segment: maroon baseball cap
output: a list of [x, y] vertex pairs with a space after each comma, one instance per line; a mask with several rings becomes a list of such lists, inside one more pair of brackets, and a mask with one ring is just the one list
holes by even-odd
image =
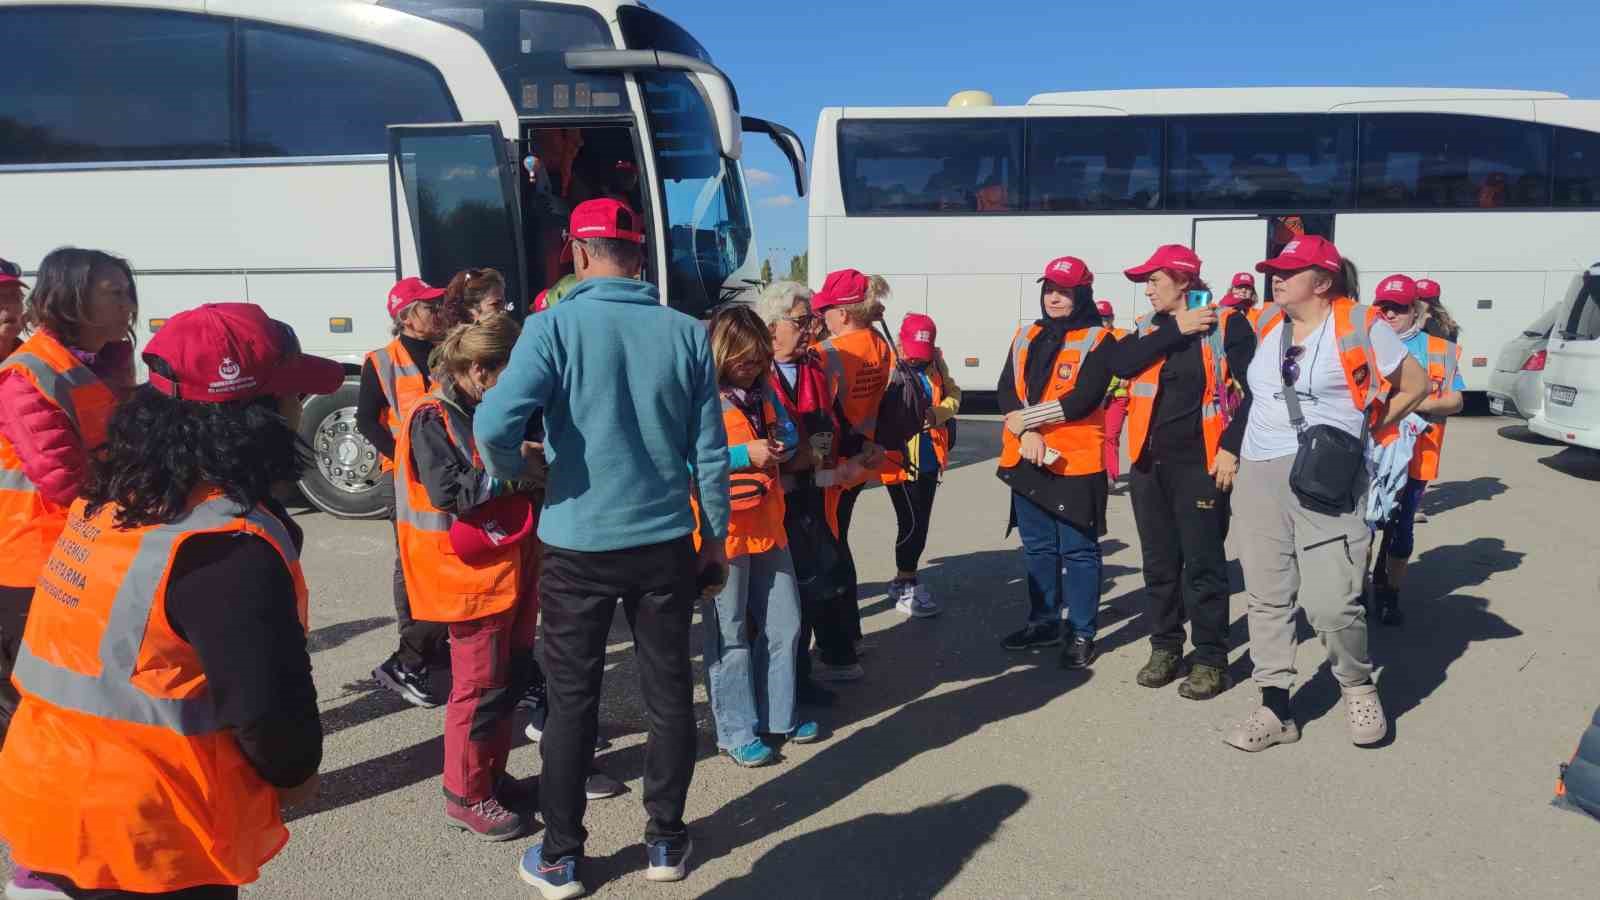
[[1416, 293], [1417, 298], [1425, 300], [1437, 300], [1441, 295], [1441, 289], [1439, 284], [1433, 279], [1419, 279], [1415, 281]]
[[17, 284], [24, 288], [28, 288], [28, 285], [21, 281], [22, 269], [15, 263], [0, 257], [0, 285], [9, 284]]
[[391, 318], [398, 318], [412, 303], [437, 301], [444, 296], [446, 290], [431, 286], [418, 277], [412, 276], [401, 280], [395, 284], [388, 295], [387, 308]]
[[149, 375], [150, 385], [175, 398], [208, 403], [236, 402], [263, 396], [284, 396], [334, 393], [344, 381], [344, 368], [333, 360], [302, 354], [296, 334], [287, 324], [270, 318], [254, 303], [208, 303], [174, 315], [152, 337], [142, 354], [147, 363], [159, 358], [172, 373], [171, 379], [152, 370]]
[[1402, 306], [1409, 306], [1415, 302], [1418, 297], [1418, 284], [1405, 274], [1394, 274], [1385, 278], [1379, 283], [1375, 293], [1375, 302], [1390, 303]]
[[1052, 260], [1047, 264], [1041, 277], [1035, 280], [1039, 283], [1048, 281], [1052, 284], [1065, 289], [1072, 289], [1086, 285], [1092, 285], [1094, 276], [1083, 260], [1070, 256], [1063, 256]]
[[937, 326], [933, 319], [927, 315], [916, 313], [908, 313], [903, 319], [899, 332], [899, 342], [904, 356], [909, 359], [926, 361], [934, 358], [936, 352]]
[[1198, 277], [1201, 270], [1201, 260], [1189, 247], [1179, 244], [1160, 245], [1145, 263], [1125, 270], [1125, 275], [1130, 281], [1139, 282], [1147, 281], [1152, 274], [1159, 270], [1174, 270]]
[[865, 298], [868, 287], [868, 277], [854, 269], [845, 269], [829, 273], [820, 289], [812, 295], [811, 307], [813, 314], [820, 314], [827, 309], [837, 306], [851, 305], [859, 302]]
[[1115, 313], [1114, 308], [1110, 302], [1106, 300], [1096, 300], [1096, 306], [1097, 312], [1102, 318], [1109, 317], [1114, 317]]
[[1314, 267], [1337, 273], [1342, 266], [1342, 258], [1337, 248], [1331, 241], [1316, 235], [1301, 235], [1287, 243], [1277, 257], [1258, 263], [1255, 268], [1259, 272], [1292, 272]]
[[524, 494], [512, 494], [497, 498], [481, 505], [454, 520], [448, 532], [452, 550], [469, 566], [481, 566], [493, 562], [502, 551], [521, 542], [532, 532], [536, 518], [531, 500]]

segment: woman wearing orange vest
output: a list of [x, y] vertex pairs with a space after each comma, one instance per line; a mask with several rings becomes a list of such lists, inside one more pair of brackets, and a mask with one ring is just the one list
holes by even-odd
[[[401, 424], [412, 407], [432, 389], [428, 360], [436, 344], [445, 336], [447, 319], [443, 302], [445, 290], [432, 287], [415, 276], [396, 282], [388, 297], [387, 308], [393, 324], [394, 339], [386, 346], [368, 354], [362, 366], [356, 416], [357, 431], [377, 450], [383, 472], [392, 473]], [[397, 551], [393, 574], [393, 596], [399, 640], [396, 651], [373, 671], [374, 678], [413, 705], [426, 708], [438, 706], [442, 702], [429, 681], [429, 664], [442, 656], [448, 629], [443, 624], [414, 619]], [[388, 492], [393, 523], [393, 482], [384, 478], [381, 489]]]
[[710, 342], [716, 365], [729, 450], [732, 511], [726, 541], [729, 569], [726, 584], [704, 608], [706, 676], [718, 747], [740, 766], [750, 768], [774, 763], [776, 754], [760, 735], [781, 736], [799, 743], [815, 742], [821, 734], [816, 721], [800, 721], [796, 711], [796, 666], [801, 617], [800, 601], [786, 533], [784, 492], [779, 480], [779, 466], [796, 451], [796, 432], [777, 399], [770, 379], [773, 351], [769, 329], [749, 306], [732, 306], [718, 313], [710, 323]]
[[[299, 561], [301, 531], [272, 494], [274, 486], [297, 481], [307, 458], [295, 428], [301, 395], [335, 392], [344, 379], [340, 364], [301, 354], [292, 331], [249, 303], [208, 304], [171, 317], [144, 352], [151, 378], [110, 419], [108, 435], [40, 579], [14, 677], [23, 698], [0, 758], [0, 830], [16, 862], [71, 897], [233, 898], [289, 840], [280, 812], [315, 796], [323, 735], [306, 642], [307, 593]], [[8, 889], [7, 896], [52, 896]]]
[[62, 248], [44, 258], [24, 313], [33, 333], [0, 363], [0, 555], [6, 562], [0, 566], [0, 742], [18, 699], [8, 680], [39, 574], [66, 521], [68, 507], [76, 499], [88, 470], [90, 451], [105, 440], [107, 425], [117, 402], [132, 390], [133, 380], [131, 330], [138, 303], [131, 270], [125, 261], [100, 251]]
[[1233, 276], [1230, 289], [1220, 302], [1221, 306], [1232, 309], [1246, 318], [1253, 328], [1259, 319], [1263, 311], [1259, 305], [1254, 276], [1247, 272], [1239, 272]]
[[[535, 589], [538, 543], [531, 533], [536, 510], [520, 483], [504, 482], [486, 475], [472, 433], [473, 415], [485, 392], [497, 382], [521, 330], [508, 316], [454, 328], [434, 352], [433, 390], [413, 406], [402, 426], [396, 452], [396, 518], [401, 563], [413, 612], [425, 621], [448, 623], [452, 684], [446, 710], [443, 777], [447, 816], [455, 825], [489, 841], [508, 841], [522, 835], [533, 818], [514, 809], [524, 803], [505, 773], [513, 738], [515, 703], [526, 687], [538, 616], [538, 596]], [[531, 479], [544, 461], [538, 444], [523, 445]]]
[[1332, 672], [1343, 694], [1350, 737], [1356, 745], [1374, 744], [1387, 736], [1387, 721], [1372, 676], [1364, 595], [1364, 567], [1372, 534], [1364, 518], [1365, 466], [1359, 463], [1347, 497], [1336, 507], [1326, 492], [1296, 491], [1290, 479], [1297, 455], [1339, 446], [1333, 431], [1364, 442], [1381, 441], [1424, 400], [1427, 378], [1374, 308], [1357, 303], [1357, 271], [1326, 238], [1305, 235], [1287, 243], [1278, 257], [1258, 263], [1257, 270], [1271, 273], [1274, 307], [1258, 323], [1258, 351], [1247, 372], [1251, 402], [1232, 505], [1246, 590], [1253, 679], [1261, 691], [1262, 705], [1224, 737], [1226, 743], [1251, 753], [1300, 739], [1288, 698], [1296, 674], [1297, 612], [1300, 607], [1327, 651]]
[[1229, 517], [1229, 500], [1249, 403], [1246, 393], [1230, 421], [1225, 403], [1232, 385], [1249, 364], [1255, 349], [1254, 333], [1245, 318], [1230, 309], [1189, 305], [1190, 291], [1209, 292], [1201, 278], [1201, 259], [1183, 244], [1160, 246], [1145, 264], [1125, 270], [1127, 279], [1142, 284], [1153, 311], [1141, 317], [1136, 332], [1119, 343], [1110, 361], [1113, 374], [1130, 380], [1128, 423], [1132, 504], [1141, 545], [1147, 617], [1150, 621], [1150, 658], [1136, 676], [1140, 686], [1159, 689], [1184, 675], [1184, 622], [1189, 621], [1194, 655], [1178, 694], [1190, 700], [1208, 700], [1226, 690], [1230, 588], [1224, 546]]
[[1430, 420], [1430, 425], [1416, 440], [1407, 483], [1401, 490], [1390, 519], [1384, 524], [1378, 562], [1373, 579], [1381, 624], [1402, 625], [1404, 617], [1399, 601], [1399, 594], [1414, 547], [1414, 530], [1419, 504], [1429, 482], [1437, 478], [1447, 416], [1461, 412], [1465, 383], [1458, 370], [1459, 348], [1453, 342], [1426, 332], [1431, 307], [1419, 297], [1416, 283], [1404, 275], [1391, 275], [1381, 281], [1375, 295], [1375, 306], [1428, 376], [1429, 393], [1415, 411]]
[[921, 618], [939, 615], [941, 609], [918, 579], [919, 562], [925, 549], [936, 491], [947, 462], [950, 439], [950, 421], [960, 412], [961, 391], [952, 378], [936, 345], [938, 327], [931, 317], [913, 312], [905, 316], [899, 331], [899, 354], [919, 377], [916, 386], [929, 403], [924, 430], [898, 450], [886, 452], [886, 463], [880, 478], [889, 495], [898, 521], [895, 549], [897, 573], [889, 588], [889, 596], [900, 614]]
[[[882, 451], [874, 441], [878, 411], [895, 361], [893, 350], [873, 326], [884, 318], [884, 300], [890, 292], [886, 281], [879, 276], [868, 277], [851, 268], [830, 273], [812, 299], [812, 313], [821, 317], [828, 334], [815, 348], [831, 389], [859, 446], [840, 447], [841, 456], [864, 456], [863, 463], [874, 469], [881, 463]], [[854, 507], [865, 483], [828, 488], [826, 497], [846, 555], [852, 587], [839, 602], [848, 605], [848, 615], [843, 617], [851, 647], [861, 640], [859, 600], [855, 584], [853, 556], [848, 543]], [[822, 681], [855, 681], [865, 676], [853, 649], [848, 655], [819, 658], [813, 676]]]
[[1116, 342], [1101, 326], [1092, 290], [1093, 276], [1081, 259], [1068, 256], [1050, 261], [1040, 278], [1040, 319], [1016, 333], [997, 387], [997, 402], [1005, 417], [998, 476], [1011, 487], [1011, 524], [1020, 531], [1026, 563], [1030, 606], [1026, 626], [1002, 639], [1004, 650], [1027, 651], [1066, 643], [1060, 663], [1068, 669], [1086, 668], [1093, 660], [1101, 592], [1102, 560], [1099, 538], [1105, 531], [1108, 488], [1104, 472], [1103, 402], [1112, 377], [1105, 357]]

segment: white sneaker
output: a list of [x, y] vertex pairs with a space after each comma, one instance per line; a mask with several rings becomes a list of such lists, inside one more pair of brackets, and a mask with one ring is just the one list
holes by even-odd
[[920, 584], [901, 584], [897, 588], [896, 610], [906, 616], [920, 618], [936, 616], [941, 611], [938, 605], [932, 601], [925, 587]]

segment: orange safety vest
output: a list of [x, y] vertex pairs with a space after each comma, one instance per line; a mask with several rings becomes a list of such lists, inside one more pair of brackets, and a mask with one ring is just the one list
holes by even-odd
[[[39, 330], [0, 364], [0, 372], [27, 379], [49, 403], [63, 411], [72, 423], [86, 452], [106, 442], [109, 420], [118, 401], [115, 393], [54, 336]], [[0, 586], [32, 588], [67, 520], [67, 508], [55, 505], [40, 495], [26, 474], [16, 448], [0, 434], [0, 553], [6, 561], [0, 568]]]
[[848, 422], [857, 433], [871, 441], [875, 436], [878, 412], [896, 359], [892, 347], [870, 327], [846, 334], [829, 338], [816, 345], [830, 390], [838, 400]]
[[[1213, 464], [1224, 428], [1219, 395], [1231, 377], [1224, 346], [1226, 323], [1237, 312], [1230, 308], [1221, 308], [1216, 326], [1200, 342], [1206, 382], [1201, 405], [1201, 426], [1207, 468]], [[1129, 449], [1133, 462], [1138, 463], [1145, 451], [1152, 418], [1160, 388], [1159, 377], [1166, 360], [1162, 357], [1130, 381], [1126, 420], [1129, 433]], [[1155, 330], [1142, 316], [1138, 322], [1141, 338]]]
[[[1094, 474], [1104, 472], [1104, 407], [1102, 403], [1090, 415], [1075, 421], [1049, 424], [1038, 430], [1047, 447], [1060, 455], [1044, 467], [1050, 473], [1061, 476]], [[1072, 390], [1081, 371], [1083, 360], [1110, 335], [1104, 328], [1096, 326], [1069, 332], [1056, 359], [1054, 375], [1040, 398], [1040, 403], [1058, 400]], [[1014, 337], [1012, 352], [1015, 389], [1020, 400], [1027, 406], [1027, 388], [1025, 375], [1030, 344], [1042, 332], [1042, 326], [1035, 324], [1025, 330], [1019, 329]], [[1020, 437], [1003, 428], [1000, 468], [1013, 468], [1021, 462]]]
[[[910, 447], [885, 453], [885, 462], [879, 477], [882, 484], [889, 485], [903, 483], [910, 480], [910, 474], [901, 463], [910, 455]], [[941, 472], [945, 469], [948, 456], [949, 434], [947, 427], [941, 426], [928, 429], [938, 467]], [[939, 366], [931, 362], [924, 370], [932, 389], [930, 407], [937, 407], [944, 401], [946, 392]], [[920, 440], [920, 436], [911, 438], [913, 442]]]
[[498, 549], [492, 560], [481, 566], [469, 566], [455, 552], [448, 534], [457, 517], [434, 506], [417, 474], [411, 451], [411, 430], [414, 417], [422, 410], [438, 410], [446, 425], [446, 434], [453, 447], [471, 459], [475, 468], [482, 465], [473, 439], [471, 415], [435, 389], [407, 411], [397, 440], [396, 495], [395, 509], [399, 556], [414, 618], [430, 622], [460, 622], [489, 617], [513, 608], [518, 598], [522, 547], [515, 543]]
[[[1427, 371], [1430, 382], [1430, 396], [1437, 398], [1451, 390], [1457, 374], [1460, 350], [1453, 342], [1428, 334], [1427, 347]], [[1408, 474], [1410, 478], [1426, 481], [1437, 479], [1446, 421], [1442, 418], [1429, 425], [1417, 438]]]
[[[730, 515], [725, 547], [728, 558], [757, 554], [789, 546], [784, 521], [786, 510], [784, 495], [775, 472], [770, 470], [744, 470], [731, 472], [729, 477]], [[725, 394], [722, 398], [723, 418], [729, 447], [761, 440], [753, 423]], [[770, 381], [764, 379], [757, 384], [763, 392], [762, 421], [766, 434], [773, 435], [777, 426], [777, 404]], [[697, 550], [700, 544], [698, 503], [691, 492], [691, 505], [696, 523], [695, 544]]]
[[[1331, 314], [1334, 319], [1335, 337], [1342, 369], [1355, 407], [1366, 412], [1374, 441], [1382, 446], [1391, 442], [1398, 436], [1398, 428], [1393, 425], [1383, 428], [1376, 427], [1386, 411], [1386, 398], [1390, 386], [1385, 375], [1379, 371], [1369, 332], [1380, 316], [1376, 307], [1359, 303], [1347, 297], [1334, 299]], [[1265, 313], [1257, 325], [1257, 348], [1266, 348], [1266, 338], [1284, 319], [1282, 309], [1273, 303], [1273, 308]]]
[[293, 576], [299, 619], [307, 622], [307, 592], [296, 549], [283, 523], [261, 506], [242, 513], [236, 503], [214, 492], [197, 494], [181, 517], [172, 523], [123, 529], [115, 525], [116, 506], [109, 503], [87, 517], [87, 500], [77, 500], [39, 580], [13, 676], [21, 698], [0, 757], [0, 828], [18, 864], [65, 876], [81, 888], [163, 893], [206, 884], [249, 884], [288, 841], [276, 790], [256, 773], [227, 727], [217, 720], [204, 666], [195, 649], [175, 632], [164, 609], [166, 583], [183, 544], [196, 534], [247, 533], [264, 539], [278, 551]]
[[[428, 383], [423, 370], [411, 358], [403, 343], [397, 337], [385, 347], [367, 354], [366, 360], [371, 362], [388, 407], [380, 412], [380, 423], [390, 430], [398, 445], [400, 425], [413, 406], [428, 394]], [[394, 461], [380, 455], [381, 471], [388, 472], [394, 469]]]

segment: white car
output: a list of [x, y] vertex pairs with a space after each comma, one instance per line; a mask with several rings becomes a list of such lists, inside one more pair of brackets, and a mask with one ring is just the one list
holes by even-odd
[[1558, 313], [1548, 347], [1544, 372], [1545, 400], [1543, 410], [1530, 421], [1529, 426], [1535, 433], [1577, 446], [1600, 450], [1600, 262], [1575, 279], [1575, 288]]
[[1547, 359], [1547, 344], [1561, 306], [1548, 310], [1516, 336], [1507, 340], [1498, 356], [1486, 393], [1492, 414], [1530, 420], [1542, 410], [1544, 395], [1543, 372]]

